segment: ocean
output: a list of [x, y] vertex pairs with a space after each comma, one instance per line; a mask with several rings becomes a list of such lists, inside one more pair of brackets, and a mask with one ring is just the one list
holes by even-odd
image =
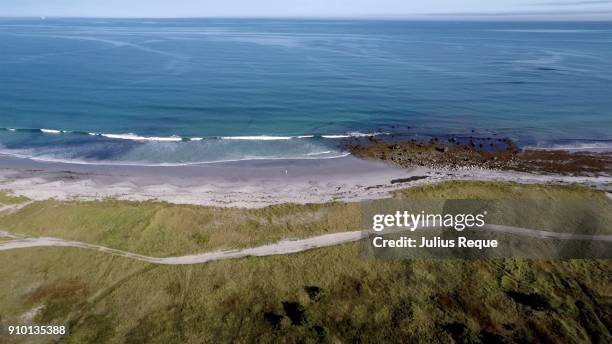
[[348, 136], [395, 135], [419, 138], [438, 136], [508, 137], [523, 146], [603, 150], [612, 149], [612, 23], [584, 22], [484, 22], [240, 19], [4, 19], [0, 20], [0, 153], [42, 160], [97, 164], [175, 165], [256, 159], [325, 159], [347, 155], [342, 145]]

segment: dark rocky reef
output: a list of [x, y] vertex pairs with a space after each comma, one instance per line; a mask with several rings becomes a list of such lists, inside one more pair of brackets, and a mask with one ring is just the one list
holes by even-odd
[[604, 153], [588, 152], [574, 152], [559, 150], [549, 150], [521, 149], [509, 139], [483, 138], [469, 138], [461, 140], [450, 138], [433, 138], [428, 141], [419, 141], [414, 139], [382, 138], [371, 137], [366, 139], [350, 141], [346, 143], [348, 150], [356, 156], [364, 158], [373, 158], [391, 162], [403, 167], [410, 167], [421, 166], [436, 169], [480, 168], [484, 169], [578, 176], [612, 176], [612, 154], [608, 152]]

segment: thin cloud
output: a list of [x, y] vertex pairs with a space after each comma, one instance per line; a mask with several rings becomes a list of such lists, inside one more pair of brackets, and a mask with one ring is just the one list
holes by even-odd
[[612, 4], [612, 0], [584, 0], [580, 1], [556, 1], [546, 2], [526, 3], [522, 6], [574, 6], [591, 5]]
[[489, 16], [493, 17], [508, 16], [565, 16], [588, 15], [612, 15], [612, 10], [602, 10], [558, 11], [546, 11], [519, 11], [497, 12], [461, 12], [439, 13], [428, 13], [423, 15], [428, 16], [446, 16], [459, 17], [463, 16], [468, 17], [485, 17]]

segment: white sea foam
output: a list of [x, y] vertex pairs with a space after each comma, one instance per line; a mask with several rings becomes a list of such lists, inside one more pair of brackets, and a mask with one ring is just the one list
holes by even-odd
[[[133, 133], [111, 133], [83, 132], [42, 128], [44, 129], [26, 129], [0, 128], [11, 131], [30, 130], [37, 130], [43, 133], [52, 134], [57, 134], [78, 133], [87, 134], [91, 136], [100, 136], [111, 139], [141, 141], [159, 141], [166, 142], [193, 141], [202, 141], [208, 137], [182, 137], [177, 135], [167, 136], [145, 136]], [[389, 133], [381, 132], [366, 133], [356, 132], [350, 132], [343, 134], [325, 134], [321, 135], [309, 134], [292, 136], [260, 135], [230, 136], [225, 136], [217, 137], [213, 136], [207, 138], [211, 139], [232, 140], [257, 141], [293, 140], [294, 139], [310, 139], [318, 137], [328, 139], [334, 139], [356, 137], [363, 137], [383, 135], [389, 135]]]
[[[309, 135], [287, 136], [279, 136], [261, 135], [259, 136], [227, 136], [221, 137], [221, 139], [232, 140], [252, 140], [256, 141], [261, 140], [283, 140], [300, 139], [315, 138], [317, 135]], [[345, 134], [328, 134], [320, 135], [320, 137], [330, 139], [344, 138], [355, 137], [364, 137], [382, 135], [387, 135], [388, 133], [377, 132], [375, 133], [350, 132]]]
[[64, 131], [52, 129], [46, 129], [42, 128], [44, 129], [40, 129], [41, 132], [51, 134], [60, 134]]
[[281, 140], [289, 140], [295, 137], [290, 136], [274, 136], [263, 135], [259, 136], [227, 136], [221, 137], [221, 139], [228, 140], [252, 140], [260, 141]]
[[524, 149], [539, 150], [555, 150], [578, 151], [605, 152], [612, 152], [612, 142], [579, 142], [560, 144], [540, 144], [533, 146], [525, 146]]
[[[117, 158], [97, 160], [83, 158], [84, 155], [93, 155], [86, 148], [82, 155], [75, 149], [64, 150], [63, 148], [52, 145], [46, 149], [42, 148], [34, 150], [8, 149], [0, 149], [0, 154], [44, 162], [88, 165], [147, 166], [182, 166], [254, 160], [308, 160], [340, 158], [349, 155], [349, 153], [331, 149], [327, 150], [325, 146], [319, 147], [308, 147], [312, 144], [317, 145], [319, 143], [306, 141], [320, 136], [312, 135], [290, 136], [236, 136], [229, 139], [246, 140], [261, 140], [272, 143], [270, 140], [289, 140], [284, 142], [292, 147], [287, 151], [282, 149], [275, 154], [274, 152], [258, 152], [258, 148], [253, 151], [249, 149], [241, 154], [237, 152], [232, 153], [230, 145], [230, 155], [224, 150], [214, 154], [215, 140], [224, 148], [223, 137], [182, 137], [176, 136], [162, 137], [144, 136], [132, 133], [120, 134], [113, 134], [90, 132], [79, 132], [45, 129], [46, 134], [73, 134], [89, 135], [93, 137], [102, 137], [112, 140], [126, 140], [141, 141], [145, 145], [124, 151], [120, 149], [116, 151], [111, 147], [107, 147], [117, 154]], [[152, 144], [158, 141], [176, 143], [176, 146], [163, 148], [179, 152], [176, 156], [168, 155], [168, 151], [158, 152], [156, 146]], [[180, 145], [180, 141], [188, 141], [207, 141], [207, 145], [201, 148], [195, 147], [196, 151], [191, 152], [183, 150], [192, 148]], [[297, 147], [301, 147], [305, 143], [300, 152], [288, 153]], [[180, 156], [186, 160], [180, 161], [174, 160]], [[42, 129], [23, 129], [27, 130], [35, 130], [43, 133]], [[169, 158], [164, 159], [160, 154]]]
[[159, 141], [172, 142], [181, 141], [183, 140], [180, 136], [161, 137], [148, 137], [136, 135], [136, 134], [129, 133], [127, 134], [100, 134], [100, 136], [113, 139], [131, 140], [136, 141]]
[[328, 154], [332, 153], [332, 151], [323, 151], [321, 152], [316, 152], [308, 153], [305, 155], [309, 156], [312, 156]]
[[389, 135], [389, 133], [380, 132], [368, 133], [354, 132], [350, 132], [346, 134], [339, 134], [321, 135], [322, 138], [335, 139], [341, 138], [358, 137], [365, 137], [374, 136], [385, 135]]
[[268, 157], [254, 156], [241, 158], [206, 161], [183, 162], [169, 163], [156, 163], [132, 161], [118, 161], [114, 160], [98, 161], [89, 161], [77, 159], [65, 159], [48, 156], [34, 156], [7, 151], [0, 151], [0, 155], [8, 156], [42, 162], [82, 165], [113, 166], [131, 166], [154, 167], [175, 167], [213, 164], [246, 161], [271, 160], [311, 160], [334, 159], [346, 157], [351, 154], [347, 152], [339, 152], [338, 154], [324, 157], [297, 156], [279, 157]]
[[338, 135], [333, 134], [331, 135], [323, 135], [320, 137], [325, 138], [332, 139], [343, 138], [347, 138], [351, 136], [344, 134], [336, 134]]

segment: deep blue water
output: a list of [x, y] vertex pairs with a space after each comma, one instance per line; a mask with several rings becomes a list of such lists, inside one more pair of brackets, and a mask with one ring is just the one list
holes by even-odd
[[[555, 145], [611, 147], [612, 133], [612, 23], [546, 23], [347, 21], [179, 19], [175, 20], [45, 19], [0, 19], [0, 128], [0, 152], [38, 158], [93, 162], [152, 163], [186, 163], [257, 158], [321, 158], [341, 155], [340, 136], [379, 132], [412, 135], [467, 135], [509, 137], [524, 145]], [[37, 129], [61, 130], [60, 134]]]

